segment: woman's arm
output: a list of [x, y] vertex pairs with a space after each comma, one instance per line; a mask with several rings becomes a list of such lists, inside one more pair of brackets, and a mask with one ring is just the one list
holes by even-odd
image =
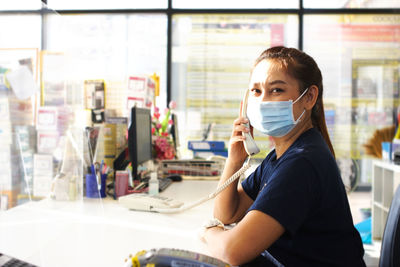
[[[214, 217], [218, 219], [225, 224], [229, 224], [236, 223], [242, 219], [246, 212], [253, 202], [253, 201], [244, 191], [241, 185], [238, 185], [238, 179], [229, 186], [229, 187], [224, 190], [215, 198], [214, 205]], [[234, 171], [229, 172], [225, 170], [223, 175], [219, 184], [220, 185], [232, 175], [236, 172]], [[227, 163], [225, 168], [229, 168], [237, 171], [241, 166], [236, 168], [232, 167]]]
[[[238, 179], [216, 197], [214, 203], [214, 216], [225, 224], [229, 224], [237, 222], [243, 217], [246, 211], [253, 201], [243, 190], [240, 185], [238, 189]], [[230, 139], [228, 159], [225, 164], [224, 170], [219, 181], [219, 186], [223, 184], [227, 180], [236, 172], [241, 168], [247, 158], [247, 154], [243, 145], [245, 138], [242, 134], [243, 131], [250, 132], [250, 129], [245, 127], [243, 124], [248, 122], [248, 120], [244, 118], [240, 117], [234, 121], [232, 135]]]
[[266, 249], [274, 243], [285, 231], [282, 225], [272, 217], [258, 210], [251, 210], [232, 230], [224, 230], [218, 227], [210, 228], [204, 231], [203, 239], [212, 255], [232, 265], [238, 265], [243, 264], [252, 260], [261, 254]]

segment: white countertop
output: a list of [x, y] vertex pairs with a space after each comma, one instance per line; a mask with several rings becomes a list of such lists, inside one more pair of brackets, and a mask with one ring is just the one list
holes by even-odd
[[[86, 199], [82, 201], [69, 202], [57, 201], [48, 199], [37, 202], [30, 202], [4, 212], [0, 212], [0, 252], [43, 267], [98, 266], [122, 266], [125, 258], [141, 250], [164, 247], [184, 249], [208, 254], [204, 245], [197, 237], [197, 232], [205, 220], [212, 218], [212, 200], [185, 212], [176, 214], [162, 214], [129, 210], [119, 205], [117, 201], [112, 199]], [[188, 203], [194, 201], [214, 191], [217, 185], [217, 181], [184, 181], [172, 184], [161, 194]]]

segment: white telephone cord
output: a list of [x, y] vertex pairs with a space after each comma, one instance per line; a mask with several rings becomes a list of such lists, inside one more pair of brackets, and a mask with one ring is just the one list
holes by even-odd
[[250, 161], [251, 157], [249, 156], [246, 161], [244, 165], [226, 181], [220, 186], [212, 193], [207, 196], [196, 201], [178, 208], [151, 208], [150, 211], [153, 211], [161, 213], [176, 213], [184, 211], [190, 209], [203, 203], [213, 198], [226, 188], [243, 174], [244, 174], [246, 170], [250, 168]]

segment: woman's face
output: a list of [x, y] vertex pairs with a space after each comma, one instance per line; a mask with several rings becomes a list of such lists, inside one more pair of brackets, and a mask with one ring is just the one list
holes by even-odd
[[[291, 100], [295, 101], [300, 95], [298, 82], [287, 74], [285, 70], [281, 68], [278, 64], [270, 60], [263, 60], [257, 64], [252, 73], [249, 86], [249, 101], [284, 101]], [[305, 110], [302, 104], [301, 104], [303, 97], [293, 105], [294, 120]]]

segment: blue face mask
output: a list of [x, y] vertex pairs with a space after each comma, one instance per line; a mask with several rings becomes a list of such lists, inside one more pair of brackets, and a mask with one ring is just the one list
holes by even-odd
[[293, 105], [307, 92], [308, 88], [293, 102], [292, 100], [284, 101], [265, 101], [263, 102], [257, 101], [253, 98], [249, 98], [248, 103], [247, 112], [247, 116], [252, 126], [259, 131], [267, 135], [275, 137], [280, 137], [284, 136], [290, 132], [296, 125], [300, 120], [306, 111], [304, 110], [297, 120], [294, 120], [293, 113]]

